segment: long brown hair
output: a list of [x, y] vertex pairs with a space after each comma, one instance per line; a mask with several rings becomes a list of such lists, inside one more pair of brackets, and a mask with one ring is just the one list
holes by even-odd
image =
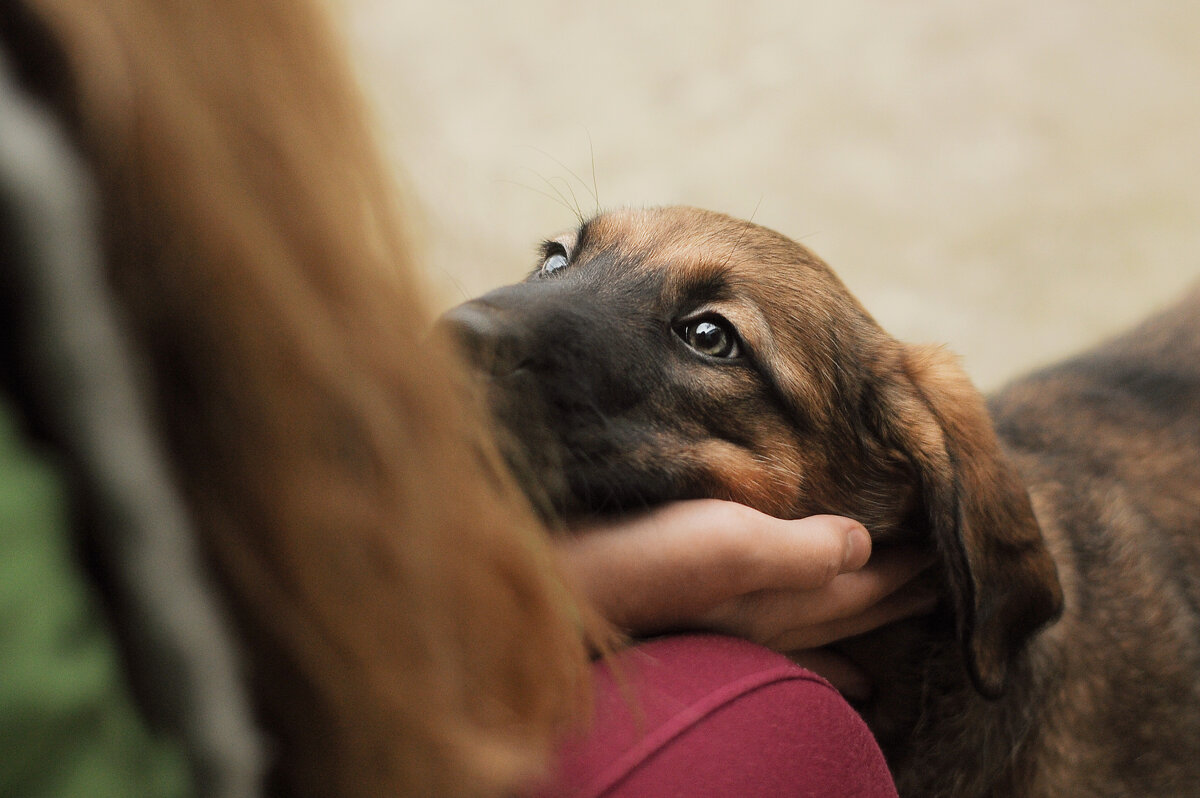
[[320, 8], [271, 0], [27, 0], [59, 54], [62, 73], [40, 80], [94, 173], [99, 195], [101, 232], [114, 292], [148, 364], [150, 386], [183, 490], [245, 647], [262, 724], [275, 744], [274, 792], [292, 795], [498, 794], [511, 789], [541, 766], [553, 735], [579, 706], [586, 654], [570, 600], [555, 574], [542, 531], [495, 461], [481, 424], [456, 401], [448, 359], [424, 333], [429, 319], [419, 299], [394, 194], [342, 54]]

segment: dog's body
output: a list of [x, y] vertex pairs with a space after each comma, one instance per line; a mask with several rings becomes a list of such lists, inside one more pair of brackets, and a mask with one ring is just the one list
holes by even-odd
[[560, 516], [617, 512], [675, 499], [704, 496], [733, 499], [786, 518], [827, 511], [858, 518], [881, 545], [916, 540], [938, 551], [945, 610], [928, 618], [903, 622], [842, 644], [845, 653], [872, 671], [879, 694], [861, 709], [886, 751], [902, 796], [1200, 796], [1200, 295], [1102, 349], [1016, 383], [991, 401], [990, 412], [951, 359], [938, 350], [905, 346], [885, 335], [818, 258], [779, 234], [717, 214], [676, 208], [604, 214], [544, 247], [542, 266], [526, 281], [459, 307], [446, 320], [482, 375], [495, 417], [518, 439], [509, 454], [535, 499]]

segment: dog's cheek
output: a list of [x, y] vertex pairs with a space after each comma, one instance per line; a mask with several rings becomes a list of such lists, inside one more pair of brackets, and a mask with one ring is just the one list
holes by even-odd
[[765, 455], [722, 440], [707, 440], [687, 448], [683, 453], [684, 459], [693, 464], [696, 470], [696, 480], [705, 486], [704, 490], [712, 497], [736, 501], [777, 517], [798, 517], [809, 513], [808, 508], [800, 506], [805, 492], [806, 466], [795, 450], [780, 449]]
[[755, 373], [747, 370], [699, 371], [692, 369], [678, 377], [673, 423], [680, 433], [672, 457], [686, 461], [706, 496], [736, 501], [779, 517], [800, 517], [820, 510], [811, 500], [813, 483], [821, 469], [820, 451], [805, 441], [801, 429], [786, 416], [778, 402]]

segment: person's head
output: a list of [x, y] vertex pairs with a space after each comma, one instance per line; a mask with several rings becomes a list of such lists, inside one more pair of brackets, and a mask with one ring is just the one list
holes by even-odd
[[28, 87], [46, 101], [72, 137], [94, 178], [103, 254], [116, 301], [144, 360], [159, 427], [244, 648], [260, 716], [277, 754], [274, 782], [286, 794], [356, 795], [488, 793], [506, 790], [537, 768], [555, 730], [576, 706], [585, 658], [581, 635], [536, 523], [494, 458], [482, 425], [455, 400], [452, 365], [429, 338], [395, 199], [347, 64], [318, 7], [270, 0], [29, 0], [0, 37], [16, 53]]

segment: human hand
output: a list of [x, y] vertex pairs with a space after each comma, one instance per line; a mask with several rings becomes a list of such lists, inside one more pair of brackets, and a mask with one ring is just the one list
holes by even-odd
[[566, 573], [598, 612], [612, 624], [635, 636], [682, 629], [704, 629], [739, 636], [783, 652], [827, 678], [848, 695], [859, 698], [872, 689], [862, 672], [822, 646], [932, 609], [936, 597], [912, 581], [930, 562], [926, 554], [900, 549], [883, 552], [867, 566], [872, 544], [861, 524], [838, 516], [817, 516], [791, 521], [777, 519], [741, 505], [713, 499], [674, 503], [615, 523], [587, 528], [555, 543]]

